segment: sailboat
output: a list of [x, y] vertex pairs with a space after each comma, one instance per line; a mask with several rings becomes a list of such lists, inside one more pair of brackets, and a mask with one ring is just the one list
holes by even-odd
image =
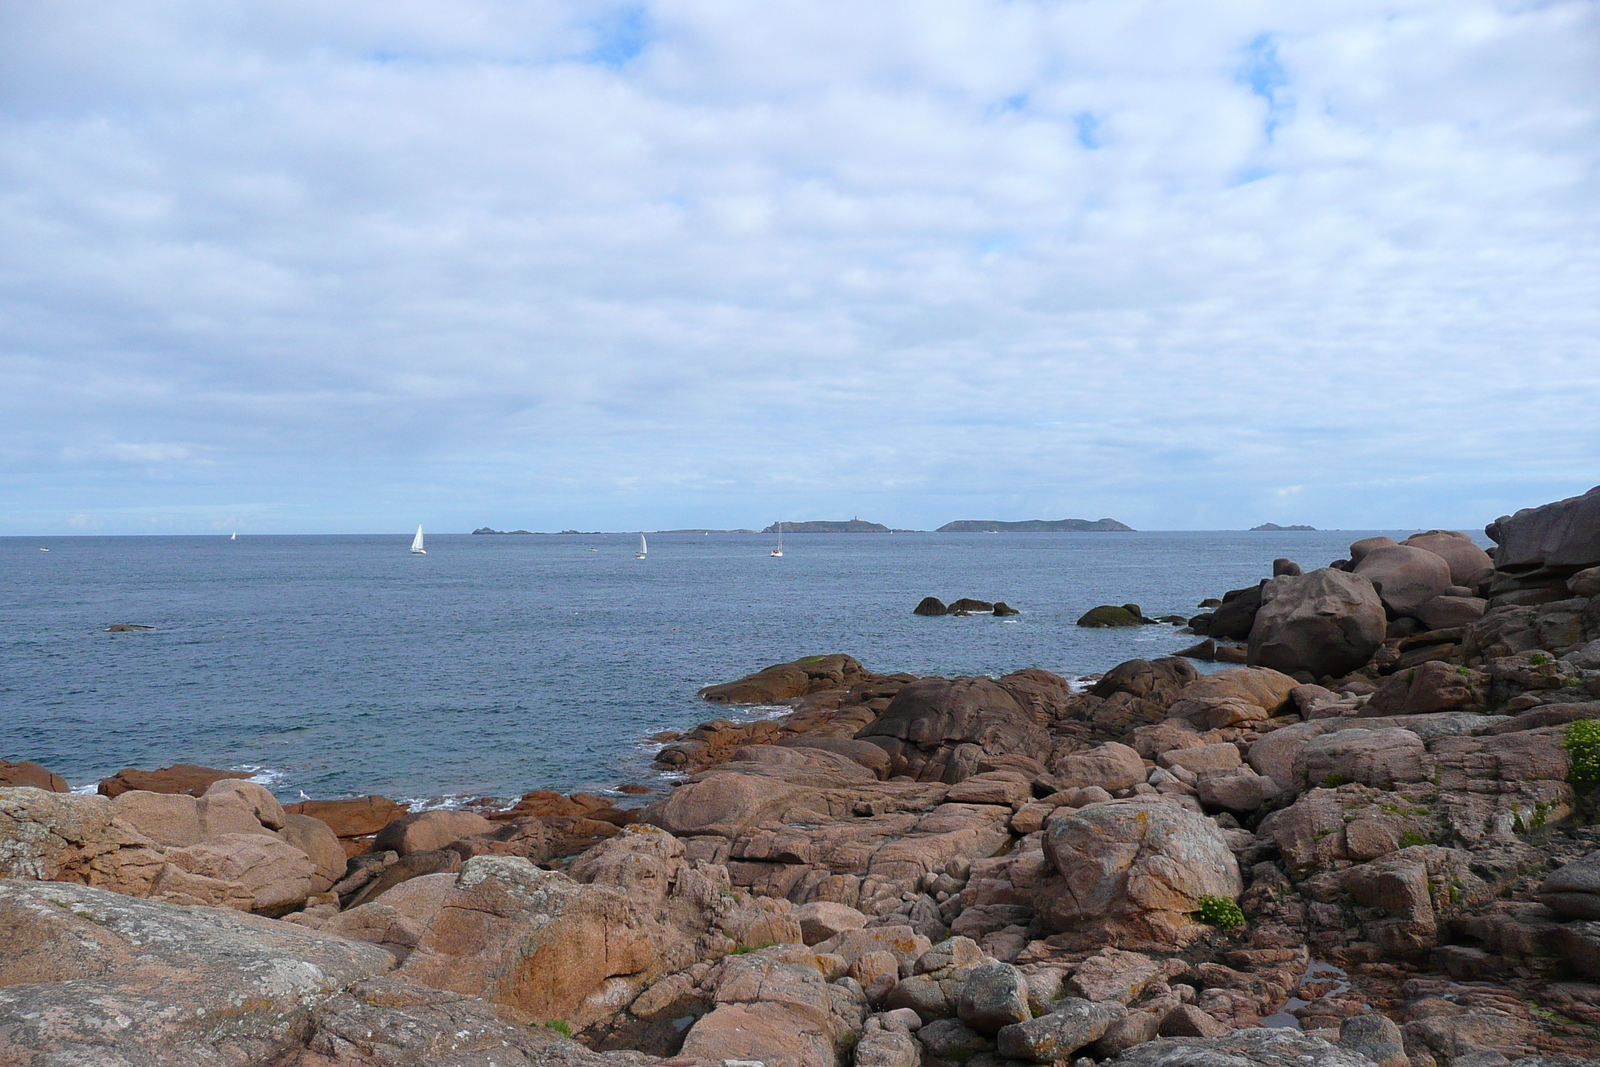
[[420, 523], [411, 545], [410, 550], [411, 554], [426, 554], [424, 546], [424, 538]]
[[230, 537], [230, 541], [237, 541], [237, 534], [235, 531]]
[[639, 548], [636, 554], [636, 559], [642, 560], [647, 558], [647, 543], [644, 535], [641, 531], [640, 538], [640, 543]]
[[769, 556], [781, 558], [784, 554], [783, 550], [782, 531], [782, 520], [780, 519], [777, 524], [777, 531], [778, 537], [777, 546], [769, 552]]

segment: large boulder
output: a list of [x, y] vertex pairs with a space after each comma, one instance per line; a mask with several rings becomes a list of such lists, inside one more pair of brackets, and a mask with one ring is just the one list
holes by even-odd
[[520, 857], [478, 856], [467, 861], [456, 876], [452, 891], [427, 924], [399, 973], [422, 984], [488, 998], [516, 1018], [531, 1021], [565, 1020], [574, 1026], [589, 1023], [601, 1008], [585, 1003], [610, 977], [645, 972], [660, 960], [659, 928], [638, 915], [624, 892], [607, 886], [580, 884], [562, 874], [542, 870]]
[[1202, 729], [1213, 729], [1270, 718], [1280, 713], [1288, 703], [1290, 692], [1299, 684], [1293, 677], [1268, 667], [1234, 667], [1201, 678], [1185, 687], [1169, 710], [1172, 716], [1186, 718]]
[[1325, 734], [1307, 741], [1295, 763], [1292, 778], [1295, 788], [1322, 786], [1334, 787], [1351, 781], [1385, 790], [1400, 784], [1426, 781], [1432, 769], [1422, 737], [1408, 730], [1393, 728], [1371, 730], [1351, 728]]
[[1267, 667], [1289, 674], [1305, 670], [1318, 677], [1343, 675], [1364, 666], [1383, 643], [1387, 621], [1382, 602], [1366, 577], [1322, 567], [1300, 577], [1279, 577], [1267, 582], [1262, 593], [1263, 603], [1250, 633], [1249, 661], [1252, 666]]
[[1112, 793], [1131, 788], [1144, 781], [1148, 773], [1138, 752], [1132, 748], [1112, 741], [1089, 750], [1066, 755], [1053, 766], [1052, 771], [1061, 789], [1098, 787]]
[[1199, 909], [1202, 896], [1237, 897], [1242, 887], [1238, 864], [1221, 829], [1211, 819], [1179, 805], [1144, 797], [1090, 806], [1076, 812], [1058, 811], [1045, 825], [1045, 847], [1059, 874], [1059, 880], [1046, 883], [1034, 901], [1041, 917], [1050, 928], [1062, 931], [1093, 925], [1166, 942], [1180, 941], [1195, 930], [1187, 916]]
[[1150, 699], [1169, 704], [1184, 686], [1199, 678], [1199, 671], [1186, 660], [1175, 656], [1153, 660], [1137, 659], [1123, 662], [1105, 673], [1089, 691], [1096, 697], [1108, 698], [1118, 693], [1125, 693], [1133, 697]]
[[846, 655], [835, 654], [804, 657], [790, 663], [774, 665], [735, 681], [705, 687], [700, 692], [701, 698], [714, 703], [747, 704], [774, 704], [821, 689], [844, 688], [865, 678], [868, 672], [856, 659]]
[[[303, 905], [313, 889], [316, 866], [307, 854], [275, 835], [247, 833], [223, 835], [185, 848], [168, 850], [164, 855], [169, 868], [196, 877], [209, 887], [209, 883], [241, 886], [250, 896], [249, 910], [264, 914], [279, 915]], [[231, 894], [215, 900], [210, 892], [194, 892], [192, 879], [183, 879], [169, 891], [175, 895], [178, 884], [195, 903], [232, 904]], [[168, 888], [165, 878], [153, 888], [160, 890]]]
[[370, 795], [358, 798], [331, 800], [310, 800], [285, 806], [286, 813], [304, 815], [321, 820], [340, 838], [353, 838], [375, 834], [385, 826], [408, 812], [408, 807], [381, 796]]
[[1429, 661], [1391, 676], [1383, 682], [1359, 714], [1363, 716], [1377, 716], [1423, 714], [1482, 707], [1487, 693], [1488, 677], [1481, 672], [1441, 661]]
[[1100, 1038], [1112, 1022], [1126, 1014], [1126, 1009], [1119, 1003], [1095, 1003], [1076, 997], [1065, 997], [1055, 1003], [1051, 1011], [1034, 1019], [1011, 1024], [999, 1031], [997, 1045], [999, 1053], [1006, 1058], [1041, 1063], [1060, 1063], [1070, 1061], [1073, 1053]]
[[1541, 901], [1559, 916], [1569, 919], [1600, 920], [1600, 850], [1558, 869], [1545, 878], [1539, 891]]
[[1454, 596], [1438, 596], [1427, 601], [1416, 611], [1415, 616], [1426, 630], [1439, 630], [1469, 626], [1482, 618], [1487, 607], [1487, 601], [1478, 597]]
[[239, 1064], [278, 1062], [301, 1045], [312, 1009], [343, 987], [392, 968], [394, 959], [381, 948], [234, 911], [180, 907], [73, 884], [0, 880], [0, 929], [6, 930], [6, 950], [0, 960], [0, 1063]]
[[1253, 626], [1255, 617], [1263, 601], [1264, 582], [1249, 588], [1228, 591], [1224, 596], [1222, 604], [1215, 610], [1205, 628], [1205, 633], [1215, 638], [1243, 639], [1249, 635]]
[[1485, 533], [1498, 546], [1494, 554], [1495, 568], [1503, 575], [1529, 577], [1539, 573], [1550, 576], [1552, 586], [1581, 570], [1600, 564], [1600, 485], [1581, 495], [1537, 507], [1520, 510], [1513, 515], [1500, 517], [1487, 527]]
[[291, 813], [286, 815], [286, 824], [278, 833], [285, 841], [305, 853], [312, 862], [314, 868], [311, 887], [311, 893], [324, 893], [343, 877], [348, 864], [346, 853], [339, 840], [328, 825], [312, 817]]
[[493, 833], [496, 829], [495, 825], [477, 813], [455, 810], [439, 809], [404, 815], [388, 824], [377, 834], [373, 846], [374, 851], [394, 851], [403, 856], [411, 852], [438, 850], [464, 838]]
[[1401, 545], [1374, 548], [1353, 568], [1355, 574], [1367, 578], [1379, 592], [1383, 604], [1391, 616], [1414, 616], [1423, 605], [1435, 597], [1449, 593], [1453, 587], [1450, 566], [1442, 557], [1425, 549]]
[[1449, 566], [1451, 580], [1455, 585], [1474, 588], [1487, 577], [1494, 564], [1489, 554], [1475, 544], [1469, 535], [1458, 531], [1431, 530], [1410, 536], [1400, 543], [1405, 546], [1426, 550], [1443, 558]]
[[928, 676], [902, 687], [882, 713], [856, 734], [856, 738], [882, 746], [891, 758], [891, 774], [908, 774], [921, 780], [954, 783], [972, 772], [951, 756], [954, 748], [970, 744], [978, 752], [990, 755], [1017, 754], [1041, 757], [1050, 750], [1050, 739], [1039, 717], [993, 679], [978, 677], [940, 678]]

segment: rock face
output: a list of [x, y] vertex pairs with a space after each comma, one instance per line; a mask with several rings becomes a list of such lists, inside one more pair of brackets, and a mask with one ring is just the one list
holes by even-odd
[[1344, 1049], [1316, 1036], [1285, 1028], [1237, 1030], [1217, 1037], [1164, 1039], [1138, 1045], [1108, 1062], [1114, 1067], [1373, 1067], [1373, 1062], [1359, 1051]]
[[1256, 614], [1249, 641], [1250, 665], [1272, 668], [1287, 674], [1305, 670], [1318, 677], [1343, 675], [1366, 664], [1383, 642], [1387, 620], [1382, 602], [1366, 577], [1322, 567], [1302, 576], [1273, 578], [1262, 589], [1262, 607]]
[[1546, 906], [1564, 918], [1588, 920], [1600, 919], [1600, 852], [1594, 852], [1575, 862], [1556, 870], [1545, 879], [1540, 888], [1540, 899]]
[[1184, 688], [1169, 709], [1171, 716], [1186, 718], [1203, 730], [1272, 718], [1288, 703], [1290, 693], [1299, 683], [1288, 675], [1266, 667], [1235, 667], [1204, 676]]
[[1600, 485], [1581, 496], [1518, 511], [1514, 515], [1501, 517], [1486, 527], [1485, 534], [1498, 545], [1494, 555], [1495, 568], [1503, 575], [1521, 578], [1535, 577], [1541, 571], [1564, 580], [1567, 576], [1600, 563]]
[[1384, 606], [1392, 616], [1412, 616], [1428, 601], [1449, 592], [1453, 588], [1450, 566], [1442, 557], [1428, 550], [1401, 545], [1373, 548], [1354, 567], [1354, 573], [1368, 579], [1378, 590]]
[[287, 813], [309, 816], [324, 822], [336, 836], [342, 839], [374, 835], [386, 825], [403, 815], [407, 814], [408, 808], [385, 797], [370, 795], [362, 798], [298, 802], [284, 807]]
[[0, 880], [0, 928], [7, 930], [7, 951], [0, 955], [0, 1033], [0, 1063], [57, 1062], [258, 1064], [296, 1046], [314, 1004], [343, 986], [392, 968], [393, 957], [379, 948], [232, 911], [177, 907], [80, 885]]
[[706, 687], [700, 691], [701, 698], [714, 703], [751, 704], [773, 704], [822, 689], [847, 686], [866, 677], [867, 672], [857, 660], [847, 655], [831, 655], [806, 657], [791, 663], [774, 665], [737, 681]]
[[1038, 717], [1025, 708], [1000, 684], [989, 678], [932, 678], [923, 678], [902, 688], [876, 720], [861, 730], [855, 737], [881, 745], [891, 758], [891, 774], [909, 774], [921, 780], [954, 782], [963, 777], [961, 760], [953, 758], [956, 747], [971, 746], [983, 754], [1020, 753], [1047, 753], [1051, 747], [1048, 735]]
[[1045, 848], [1059, 873], [1060, 883], [1047, 883], [1040, 893], [1039, 914], [1054, 930], [1072, 930], [1089, 924], [1132, 931], [1141, 937], [1172, 943], [1198, 932], [1188, 915], [1199, 908], [1202, 896], [1236, 897], [1243, 887], [1238, 865], [1224, 835], [1213, 821], [1181, 806], [1148, 797], [1091, 806], [1073, 813], [1059, 812], [1045, 825]]

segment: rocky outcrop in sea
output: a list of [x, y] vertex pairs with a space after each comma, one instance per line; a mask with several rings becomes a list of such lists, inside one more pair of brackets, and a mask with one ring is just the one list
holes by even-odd
[[1496, 520], [1493, 559], [1452, 531], [1352, 544], [1350, 559], [1306, 572], [1284, 560], [1256, 588], [1234, 591], [1189, 627], [1248, 661], [1205, 674], [1181, 656], [1125, 662], [1086, 682], [1031, 668], [996, 678], [879, 674], [848, 655], [812, 656], [704, 690], [708, 703], [787, 706], [783, 717], [741, 723], [717, 718], [665, 739], [657, 760], [682, 780], [638, 809], [598, 797], [535, 791], [508, 805], [414, 812], [380, 796], [283, 804], [228, 768], [126, 769], [83, 796], [36, 763], [0, 763], [0, 1064], [431, 1065], [781, 1065], [788, 1067], [1057, 1064], [1367, 1067], [1571, 1067], [1600, 1055], [1600, 828], [1593, 827], [1600, 770], [1600, 491]]

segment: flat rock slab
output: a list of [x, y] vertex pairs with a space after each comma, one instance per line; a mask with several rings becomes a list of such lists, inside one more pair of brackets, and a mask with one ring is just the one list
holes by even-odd
[[297, 1047], [312, 1008], [351, 984], [391, 969], [395, 959], [381, 948], [226, 909], [180, 907], [74, 884], [0, 880], [0, 929], [7, 931], [8, 945], [0, 961], [0, 1059], [3, 1063], [56, 1062], [51, 1056], [77, 1056], [72, 1062], [189, 1063], [225, 1067], [271, 1061], [278, 1051]]

